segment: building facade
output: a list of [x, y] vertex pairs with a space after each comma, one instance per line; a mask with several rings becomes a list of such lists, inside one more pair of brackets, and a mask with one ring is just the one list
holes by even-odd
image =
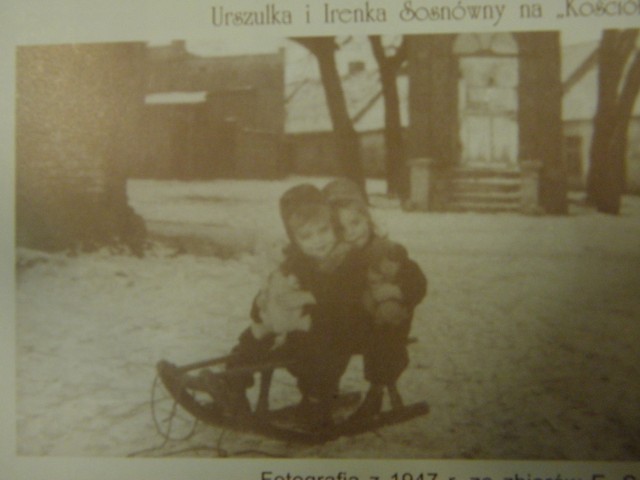
[[567, 181], [562, 150], [562, 94], [559, 32], [518, 32], [518, 33], [422, 35], [410, 36], [409, 67], [410, 86], [409, 101], [410, 122], [408, 140], [409, 157], [417, 169], [428, 169], [428, 186], [422, 191], [426, 198], [418, 199], [421, 207], [433, 210], [543, 210], [550, 213], [565, 213], [567, 209]]
[[144, 234], [144, 224], [128, 205], [126, 191], [126, 167], [140, 155], [139, 145], [144, 95], [144, 43], [113, 43], [105, 44], [27, 46], [17, 47], [16, 161], [16, 245], [48, 250], [91, 248], [106, 244], [125, 243], [140, 253]]
[[150, 47], [147, 52], [144, 123], [144, 154], [132, 167], [131, 174], [140, 177], [199, 179], [233, 177], [274, 177], [281, 174], [284, 155], [284, 52], [250, 55], [203, 57], [189, 53], [183, 41], [176, 41], [166, 46]]

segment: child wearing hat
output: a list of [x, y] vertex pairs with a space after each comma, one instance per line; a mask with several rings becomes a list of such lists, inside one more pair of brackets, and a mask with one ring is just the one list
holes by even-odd
[[[320, 190], [308, 183], [290, 189], [279, 199], [280, 214], [291, 244], [285, 249], [285, 259], [256, 297], [251, 310], [252, 323], [241, 335], [226, 368], [231, 368], [277, 359], [293, 360], [288, 369], [297, 380], [302, 399], [299, 410], [301, 418], [319, 428], [331, 425], [331, 400], [349, 360], [344, 338], [348, 333], [357, 313], [356, 302], [364, 291], [364, 273], [358, 282], [343, 262], [348, 252], [344, 244], [338, 241], [329, 204]], [[253, 374], [211, 378], [209, 390], [213, 398], [227, 408], [232, 415], [250, 412], [250, 406], [245, 392], [253, 383]]]
[[326, 185], [323, 192], [333, 211], [339, 226], [339, 232], [342, 239], [353, 247], [348, 263], [353, 267], [360, 264], [359, 270], [365, 270], [365, 286], [361, 299], [361, 305], [368, 320], [363, 337], [367, 339], [364, 351], [365, 378], [371, 383], [364, 401], [351, 419], [359, 420], [378, 413], [381, 408], [385, 387], [388, 391], [393, 409], [401, 407], [403, 403], [396, 386], [397, 381], [408, 365], [407, 341], [415, 308], [426, 295], [427, 285], [426, 277], [418, 265], [410, 259], [404, 247], [387, 239], [378, 232], [373, 222], [363, 193], [356, 184], [346, 179], [337, 179]]

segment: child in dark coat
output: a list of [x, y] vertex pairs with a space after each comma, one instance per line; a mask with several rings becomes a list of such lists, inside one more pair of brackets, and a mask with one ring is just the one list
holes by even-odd
[[[345, 338], [358, 320], [365, 286], [366, 271], [362, 269], [356, 275], [345, 262], [349, 247], [338, 241], [329, 204], [317, 188], [307, 184], [294, 187], [286, 192], [280, 200], [280, 213], [291, 243], [285, 251], [285, 259], [276, 272], [271, 275], [266, 285], [257, 296], [251, 311], [252, 324], [241, 335], [226, 368], [232, 368], [277, 359], [292, 361], [288, 369], [296, 378], [302, 397], [300, 408], [301, 417], [319, 427], [331, 424], [331, 401], [350, 358], [349, 345]], [[245, 392], [253, 383], [253, 374], [228, 376], [224, 381], [218, 377], [209, 388], [214, 399], [228, 408], [230, 414], [247, 413], [250, 407]]]
[[385, 387], [388, 391], [393, 408], [402, 407], [402, 400], [396, 388], [397, 381], [408, 365], [407, 341], [415, 308], [427, 294], [427, 280], [419, 266], [409, 258], [404, 247], [385, 238], [377, 232], [370, 215], [364, 195], [354, 183], [345, 179], [338, 179], [326, 185], [323, 192], [330, 204], [340, 228], [340, 237], [354, 247], [346, 262], [356, 271], [364, 272], [365, 287], [360, 298], [367, 322], [359, 336], [368, 339], [364, 348], [365, 377], [371, 384], [365, 399], [351, 419], [357, 420], [377, 414], [381, 408]]

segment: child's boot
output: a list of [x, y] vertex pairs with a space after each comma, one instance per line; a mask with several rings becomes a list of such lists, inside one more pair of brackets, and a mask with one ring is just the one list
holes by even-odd
[[207, 377], [207, 390], [215, 403], [221, 406], [225, 414], [232, 417], [245, 416], [251, 413], [251, 407], [249, 401], [246, 396], [246, 392], [244, 386], [228, 378], [218, 376], [212, 374]]
[[247, 397], [245, 388], [242, 385], [234, 384], [232, 380], [227, 382], [229, 389], [229, 401], [232, 407], [231, 410], [233, 416], [243, 416], [250, 415], [252, 412], [250, 403]]
[[360, 422], [376, 415], [380, 412], [382, 405], [384, 389], [384, 385], [378, 384], [371, 384], [371, 385], [364, 399], [358, 408], [349, 418], [349, 422]]
[[331, 413], [331, 404], [329, 400], [316, 397], [309, 395], [304, 395], [298, 407], [297, 406], [296, 416], [299, 422], [312, 428], [322, 430], [326, 430], [333, 426], [333, 419]]

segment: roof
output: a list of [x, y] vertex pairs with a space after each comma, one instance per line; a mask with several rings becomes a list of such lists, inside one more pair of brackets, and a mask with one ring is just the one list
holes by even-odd
[[[591, 121], [595, 113], [597, 105], [597, 64], [594, 55], [598, 47], [597, 40], [565, 46], [562, 51], [561, 72], [565, 92], [563, 96], [563, 121]], [[294, 134], [331, 131], [332, 127], [321, 81], [317, 78], [289, 82], [286, 87], [286, 117], [285, 132]], [[349, 113], [354, 122], [354, 127], [360, 132], [380, 130], [384, 128], [384, 103], [377, 71], [368, 70], [357, 74], [344, 76], [342, 82], [347, 100]], [[402, 125], [408, 125], [408, 99], [409, 83], [406, 75], [400, 75], [397, 82], [400, 96]], [[640, 101], [636, 101], [634, 114], [640, 116]]]
[[148, 94], [145, 97], [145, 105], [191, 104], [204, 103], [206, 100], [208, 92], [204, 91], [187, 92], [181, 91], [174, 91], [170, 92], [164, 92]]
[[[563, 120], [568, 121], [592, 120], [597, 106], [597, 65], [593, 56], [598, 47], [598, 41], [587, 42], [564, 46], [562, 52], [561, 71], [565, 92], [563, 96]], [[302, 78], [303, 73], [309, 73], [306, 65], [301, 65], [300, 70], [286, 86], [285, 97], [286, 118], [285, 129], [287, 133], [296, 134], [332, 131], [332, 126], [321, 80], [315, 74], [310, 78]], [[362, 132], [384, 129], [384, 106], [378, 72], [369, 65], [367, 69], [356, 73], [344, 75], [342, 81], [348, 110], [357, 131]], [[205, 102], [207, 91], [190, 92], [175, 91], [149, 94], [145, 98], [146, 105], [193, 104]], [[408, 125], [408, 99], [409, 83], [406, 75], [400, 75], [397, 80], [400, 98], [401, 116], [402, 125]], [[634, 115], [640, 116], [640, 101], [636, 101]], [[286, 67], [295, 66], [300, 62], [294, 62]]]

